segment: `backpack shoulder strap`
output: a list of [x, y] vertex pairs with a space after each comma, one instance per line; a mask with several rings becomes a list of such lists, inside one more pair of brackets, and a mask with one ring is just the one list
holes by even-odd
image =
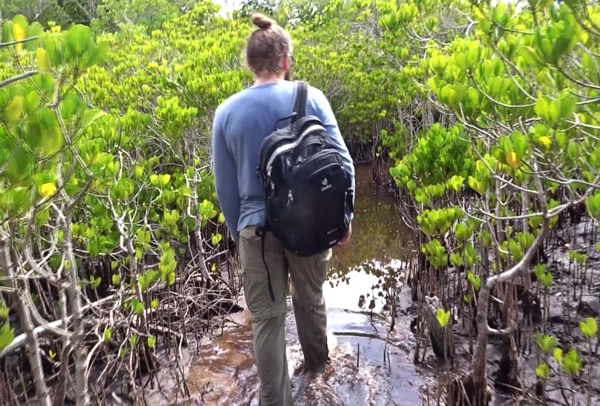
[[308, 83], [301, 81], [296, 81], [296, 93], [294, 105], [294, 113], [296, 113], [293, 118], [293, 122], [295, 122], [306, 115], [306, 108], [308, 88]]

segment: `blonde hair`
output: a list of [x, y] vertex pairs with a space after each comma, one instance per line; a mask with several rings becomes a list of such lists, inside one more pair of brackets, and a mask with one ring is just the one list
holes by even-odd
[[246, 46], [245, 53], [246, 62], [250, 70], [258, 76], [265, 73], [276, 74], [280, 74], [282, 69], [281, 64], [282, 57], [292, 52], [292, 43], [291, 38], [287, 32], [272, 19], [260, 13], [256, 13], [251, 16], [251, 21], [258, 29], [251, 34]]

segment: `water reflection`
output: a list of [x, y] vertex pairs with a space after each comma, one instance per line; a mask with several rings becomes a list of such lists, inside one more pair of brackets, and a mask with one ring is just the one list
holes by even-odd
[[[357, 311], [369, 310], [377, 313], [388, 310], [387, 302], [384, 295], [379, 293], [386, 287], [395, 282], [395, 286], [402, 286], [407, 263], [396, 259], [384, 264], [375, 260], [368, 261], [361, 265], [345, 272], [335, 272], [331, 274], [328, 283], [323, 287], [328, 307]], [[370, 301], [371, 297], [375, 299], [372, 308]]]
[[352, 225], [353, 229], [352, 237], [348, 244], [334, 249], [330, 273], [339, 276], [363, 268], [368, 268], [368, 264], [385, 264], [398, 261], [409, 261], [414, 255], [414, 251], [416, 246], [411, 232], [402, 221], [400, 213], [394, 209], [394, 200], [390, 197], [373, 192], [371, 181], [371, 166], [358, 166], [356, 170], [356, 177], [357, 195], [355, 205], [355, 217]]

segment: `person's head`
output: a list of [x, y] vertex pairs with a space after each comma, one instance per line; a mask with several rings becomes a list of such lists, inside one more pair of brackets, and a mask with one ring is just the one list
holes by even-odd
[[284, 78], [288, 79], [289, 72], [291, 67], [292, 42], [288, 33], [272, 19], [261, 14], [253, 14], [251, 18], [254, 25], [258, 27], [251, 35], [247, 43], [245, 51], [245, 56], [248, 67], [254, 74], [256, 78], [265, 79]]

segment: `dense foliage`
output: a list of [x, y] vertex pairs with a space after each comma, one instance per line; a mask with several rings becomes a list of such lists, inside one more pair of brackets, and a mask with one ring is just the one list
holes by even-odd
[[[214, 109], [222, 100], [252, 82], [243, 64], [243, 47], [251, 28], [247, 16], [253, 10], [267, 11], [290, 30], [294, 41], [294, 75], [322, 89], [329, 98], [355, 159], [389, 159], [405, 209], [422, 235], [422, 265], [411, 278], [415, 300], [424, 305], [426, 296], [437, 295], [445, 307], [437, 312], [438, 323], [449, 324], [448, 310], [454, 303], [467, 321], [472, 373], [454, 383], [465, 385], [472, 404], [483, 404], [489, 332], [500, 336], [502, 377], [497, 380], [524, 396], [545, 397], [545, 388], [556, 376], [564, 388], [578, 383], [566, 377], [583, 376], [581, 342], [588, 348], [587, 365], [593, 365], [592, 338], [597, 336], [595, 319], [573, 316], [581, 325], [570, 341], [549, 329], [551, 290], [561, 291], [559, 277], [578, 287], [566, 290], [579, 304], [592, 283], [593, 272], [588, 269], [597, 234], [577, 231], [583, 214], [599, 220], [600, 118], [600, 7], [597, 2], [531, 0], [493, 4], [456, 0], [341, 0], [306, 3], [292, 0], [248, 2], [232, 16], [224, 16], [211, 1], [107, 0], [99, 2], [52, 2], [62, 14], [43, 16], [13, 2], [2, 28], [0, 75], [0, 353], [8, 379], [18, 372], [26, 377], [9, 389], [20, 397], [37, 395], [39, 404], [103, 402], [105, 395], [133, 400], [144, 396], [139, 376], [157, 370], [157, 350], [178, 347], [197, 318], [208, 318], [235, 286], [221, 281], [221, 265], [228, 256], [229, 243], [215, 196], [210, 167], [210, 126]], [[527, 391], [526, 369], [518, 362], [518, 341], [535, 333], [537, 351], [535, 391]], [[84, 4], [90, 18], [76, 19], [66, 5]], [[557, 234], [572, 244], [558, 249], [547, 244]], [[112, 384], [126, 375], [133, 389], [117, 390]], [[568, 261], [544, 262], [550, 249]], [[458, 391], [450, 391], [450, 404], [459, 404]], [[562, 274], [565, 265], [572, 271], [571, 280]]]
[[[30, 24], [20, 15], [3, 25], [3, 44], [17, 43], [5, 52], [7, 64], [2, 65], [3, 86], [0, 95], [3, 115], [0, 130], [0, 215], [2, 227], [0, 266], [5, 277], [0, 350], [5, 358], [25, 345], [43, 350], [29, 354], [30, 372], [40, 404], [50, 404], [49, 386], [54, 399], [64, 397], [70, 356], [74, 361], [78, 405], [89, 400], [88, 379], [94, 359], [108, 366], [102, 372], [101, 381], [108, 383], [129, 369], [133, 378], [139, 364], [145, 370], [153, 369], [157, 336], [183, 337], [186, 319], [172, 312], [181, 307], [188, 316], [210, 316], [209, 291], [219, 289], [217, 268], [223, 259], [223, 218], [216, 205], [209, 160], [210, 121], [215, 107], [223, 98], [240, 89], [247, 74], [237, 60], [248, 25], [213, 17], [218, 8], [208, 2], [165, 24], [163, 30], [150, 32], [131, 24], [116, 34], [94, 35], [89, 27], [74, 24], [67, 32], [55, 26], [45, 33], [38, 23]], [[37, 337], [39, 333], [55, 335], [61, 340], [49, 343]], [[47, 383], [43, 376], [57, 369], [63, 372]], [[197, 36], [202, 30], [210, 30], [214, 36]], [[116, 367], [116, 360], [134, 368]], [[142, 393], [126, 393], [134, 399]], [[203, 298], [197, 306], [195, 297]]]
[[[423, 252], [433, 273], [422, 272], [418, 296], [435, 294], [444, 298], [448, 309], [453, 302], [472, 318], [475, 313], [477, 341], [473, 349], [472, 374], [462, 381], [472, 402], [479, 404], [484, 400], [486, 350], [490, 331], [501, 336], [504, 350], [496, 383], [523, 397], [545, 397], [546, 386], [559, 376], [563, 400], [570, 404], [577, 395], [567, 394], [572, 382], [567, 377], [584, 376], [590, 383], [593, 360], [591, 341], [597, 339], [596, 319], [582, 312], [582, 296], [589, 292], [593, 273], [586, 275], [587, 258], [596, 256], [595, 247], [598, 212], [600, 164], [600, 58], [599, 3], [571, 1], [557, 2], [539, 1], [455, 6], [456, 2], [408, 1], [380, 21], [388, 34], [398, 39], [398, 44], [427, 45], [412, 65], [404, 65], [404, 72], [419, 82], [418, 94], [428, 98], [454, 124], [425, 128], [411, 151], [390, 171], [399, 184], [409, 190], [417, 209], [417, 224], [424, 235]], [[564, 331], [551, 332], [552, 292], [567, 294], [579, 309], [572, 316], [579, 323], [579, 331], [565, 340]], [[534, 366], [537, 379], [535, 394], [527, 393], [528, 378], [519, 362], [520, 338], [534, 332], [539, 360]], [[448, 31], [434, 28], [449, 20], [462, 27], [460, 35], [448, 36]], [[557, 236], [567, 243], [563, 247], [549, 246], [549, 236]], [[582, 371], [582, 351], [587, 352], [588, 371]], [[579, 224], [586, 209], [593, 222]], [[591, 382], [586, 389], [589, 403], [593, 391]], [[452, 280], [452, 284], [440, 284], [440, 276]], [[497, 316], [488, 315], [490, 305]], [[495, 330], [489, 330], [488, 323], [495, 323]], [[568, 223], [572, 231], [564, 233]]]

